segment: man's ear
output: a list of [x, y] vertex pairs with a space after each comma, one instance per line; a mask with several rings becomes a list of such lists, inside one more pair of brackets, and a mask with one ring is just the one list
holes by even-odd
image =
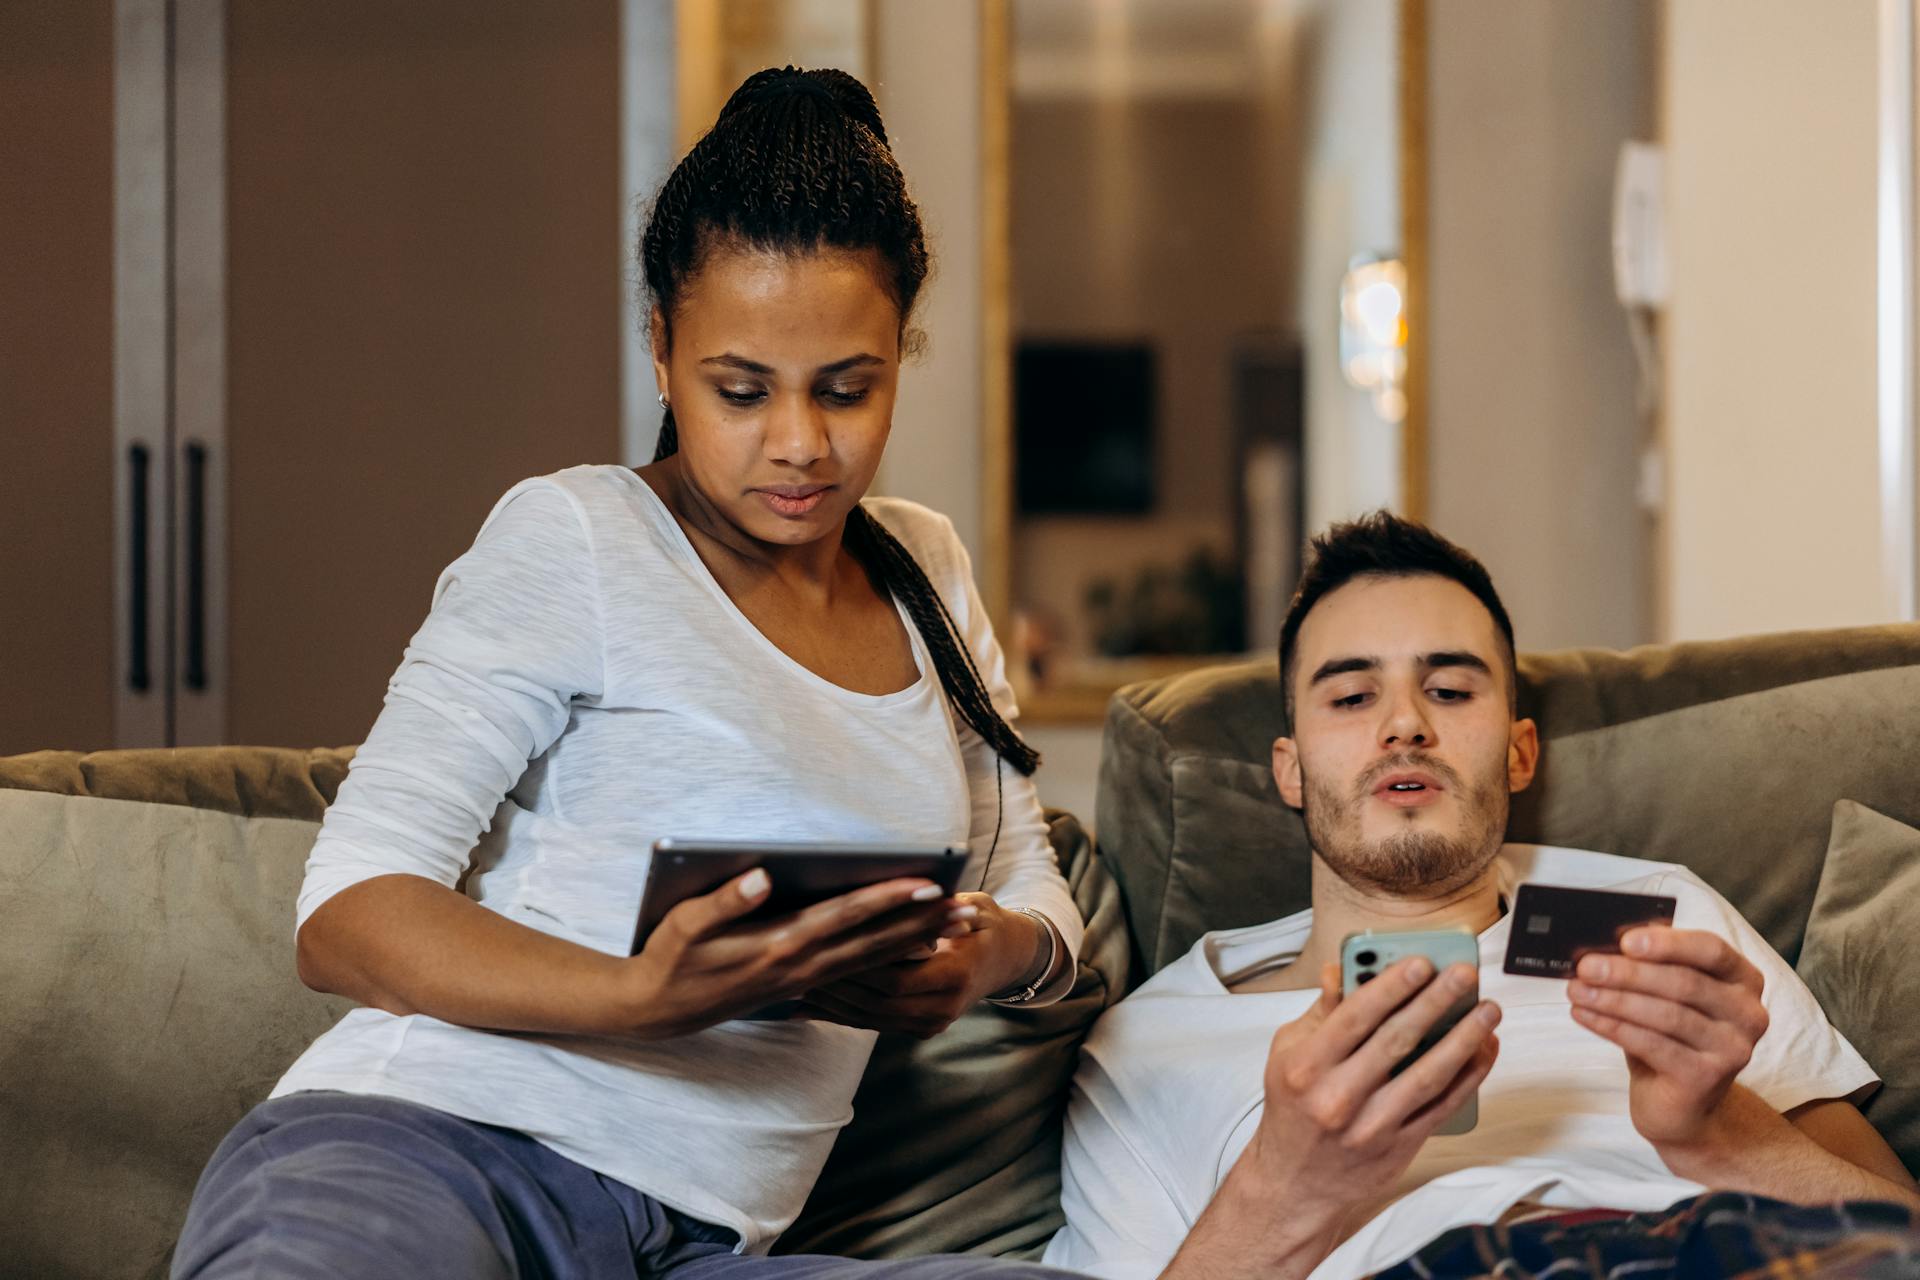
[[1536, 723], [1530, 719], [1519, 719], [1512, 722], [1507, 762], [1510, 793], [1517, 793], [1526, 789], [1534, 778], [1539, 758], [1540, 746]]
[[1272, 749], [1272, 769], [1277, 788], [1282, 799], [1290, 807], [1298, 811], [1302, 806], [1303, 778], [1300, 765], [1297, 745], [1294, 739], [1282, 736], [1274, 741]]
[[648, 324], [650, 353], [655, 375], [658, 392], [670, 401], [672, 397], [669, 386], [667, 357], [668, 347], [668, 338], [665, 318], [660, 308], [656, 306], [651, 309]]

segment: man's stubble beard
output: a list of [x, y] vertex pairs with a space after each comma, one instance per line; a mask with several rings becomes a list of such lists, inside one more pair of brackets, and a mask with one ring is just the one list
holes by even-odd
[[[1303, 815], [1313, 850], [1343, 880], [1359, 889], [1400, 897], [1441, 895], [1473, 881], [1496, 855], [1504, 839], [1510, 801], [1503, 756], [1481, 777], [1470, 781], [1437, 759], [1412, 751], [1377, 763], [1361, 776], [1350, 795], [1343, 797], [1333, 783], [1303, 774]], [[1370, 844], [1361, 837], [1361, 812], [1379, 778], [1406, 769], [1435, 774], [1461, 804], [1463, 821], [1456, 836], [1415, 828], [1410, 819], [1405, 829]]]

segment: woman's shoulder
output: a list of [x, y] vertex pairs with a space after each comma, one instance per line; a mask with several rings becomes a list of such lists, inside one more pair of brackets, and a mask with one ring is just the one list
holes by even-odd
[[869, 496], [860, 504], [910, 552], [930, 576], [940, 577], [956, 573], [970, 573], [970, 565], [966, 551], [950, 518], [922, 504], [905, 498]]
[[497, 500], [483, 523], [483, 530], [504, 523], [516, 524], [564, 522], [575, 524], [592, 540], [592, 530], [610, 518], [631, 516], [636, 489], [645, 485], [630, 468], [609, 464], [584, 464], [522, 479], [507, 489]]

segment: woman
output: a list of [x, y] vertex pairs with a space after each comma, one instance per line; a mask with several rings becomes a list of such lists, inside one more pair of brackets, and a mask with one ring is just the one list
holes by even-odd
[[[1071, 985], [1080, 921], [1052, 859], [1029, 775], [1038, 759], [1008, 725], [1002, 659], [950, 523], [908, 502], [863, 499], [885, 446], [912, 309], [929, 267], [922, 230], [870, 95], [851, 76], [786, 69], [750, 77], [660, 191], [641, 244], [663, 421], [657, 460], [645, 468], [581, 467], [517, 485], [446, 574], [315, 845], [298, 907], [302, 979], [363, 1004], [317, 1042], [218, 1150], [202, 1178], [176, 1258], [175, 1275], [637, 1275], [689, 1263], [801, 1268], [839, 1262], [755, 1258], [796, 1215], [842, 1123], [878, 1029], [933, 1034], [977, 999], [1046, 1002]], [[969, 892], [950, 899], [925, 880], [878, 884], [780, 919], [747, 919], [769, 890], [759, 871], [675, 908], [637, 956], [627, 956], [648, 847], [659, 837], [969, 843]], [[739, 1021], [743, 1014], [799, 995], [802, 1018]], [[952, 1274], [998, 1263], [927, 1259], [897, 1266]]]

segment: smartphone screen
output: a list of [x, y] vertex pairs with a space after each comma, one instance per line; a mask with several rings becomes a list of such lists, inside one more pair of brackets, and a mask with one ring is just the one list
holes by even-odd
[[[1479, 970], [1479, 945], [1475, 936], [1465, 930], [1446, 930], [1387, 932], [1367, 931], [1346, 936], [1341, 947], [1342, 991], [1349, 995], [1393, 964], [1410, 956], [1423, 955], [1433, 964], [1436, 975], [1455, 964], [1467, 964]], [[1392, 1075], [1397, 1075], [1440, 1039], [1479, 1002], [1477, 992], [1470, 991], [1445, 1012], [1409, 1055], [1393, 1068]], [[1477, 1123], [1477, 1092], [1434, 1131], [1438, 1135], [1459, 1135], [1471, 1131]]]

